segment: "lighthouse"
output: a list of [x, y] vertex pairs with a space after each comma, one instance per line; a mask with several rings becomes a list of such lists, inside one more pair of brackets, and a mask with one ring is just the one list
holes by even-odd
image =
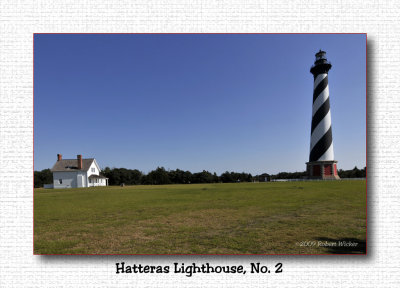
[[307, 167], [307, 174], [309, 179], [340, 179], [337, 173], [337, 162], [334, 158], [330, 106], [328, 80], [328, 72], [332, 66], [327, 60], [325, 51], [321, 50], [315, 54], [316, 59], [310, 70], [314, 77], [313, 103], [312, 108], [312, 116], [311, 135], [309, 161], [306, 163]]

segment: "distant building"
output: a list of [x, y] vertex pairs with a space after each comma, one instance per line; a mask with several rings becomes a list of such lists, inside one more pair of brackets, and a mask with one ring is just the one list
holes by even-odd
[[77, 155], [77, 159], [62, 159], [62, 154], [57, 154], [57, 161], [54, 165], [51, 170], [53, 174], [53, 183], [52, 188], [78, 188], [83, 187], [106, 186], [108, 185], [108, 179], [100, 174], [101, 170], [97, 162], [94, 158], [83, 159], [81, 155]]
[[258, 181], [261, 182], [270, 182], [271, 180], [271, 178], [269, 174], [265, 173], [258, 176]]

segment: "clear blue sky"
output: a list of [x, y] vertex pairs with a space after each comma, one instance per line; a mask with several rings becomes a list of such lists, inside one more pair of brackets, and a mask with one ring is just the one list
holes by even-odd
[[141, 170], [146, 173], [160, 166], [170, 169], [177, 168], [194, 172], [205, 170], [219, 174], [225, 171], [248, 172], [253, 174], [304, 171], [309, 154], [313, 85], [313, 78], [309, 70], [319, 49], [325, 50], [332, 67], [329, 73], [329, 82], [334, 150], [339, 169], [362, 168], [366, 163], [366, 36], [362, 34], [283, 34], [123, 34], [74, 35], [36, 34], [34, 38], [34, 158], [35, 170], [51, 168], [58, 152], [65, 158], [76, 158], [77, 154], [97, 159], [101, 167], [122, 167]]

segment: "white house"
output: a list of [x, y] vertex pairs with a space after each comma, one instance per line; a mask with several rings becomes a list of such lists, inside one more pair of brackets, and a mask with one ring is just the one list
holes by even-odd
[[51, 170], [53, 174], [53, 188], [76, 188], [83, 187], [106, 186], [108, 185], [108, 179], [100, 174], [101, 171], [99, 166], [94, 158], [82, 159], [82, 155], [77, 155], [77, 159], [62, 159], [62, 154], [57, 154], [57, 161], [54, 165]]

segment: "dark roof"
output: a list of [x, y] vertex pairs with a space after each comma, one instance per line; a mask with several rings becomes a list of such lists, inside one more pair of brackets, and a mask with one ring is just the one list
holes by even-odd
[[103, 179], [107, 179], [109, 178], [102, 176], [104, 175], [97, 175], [93, 174], [91, 175], [87, 178], [92, 179], [97, 179], [95, 178], [99, 179], [99, 178]]
[[270, 175], [266, 173], [264, 173], [258, 176], [266, 177], [269, 177]]
[[64, 159], [56, 162], [50, 171], [55, 172], [59, 172], [78, 171], [88, 171], [90, 167], [94, 160], [94, 158], [89, 158], [87, 159], [82, 159], [82, 166], [83, 166], [81, 170], [78, 170], [78, 160], [76, 159]]

